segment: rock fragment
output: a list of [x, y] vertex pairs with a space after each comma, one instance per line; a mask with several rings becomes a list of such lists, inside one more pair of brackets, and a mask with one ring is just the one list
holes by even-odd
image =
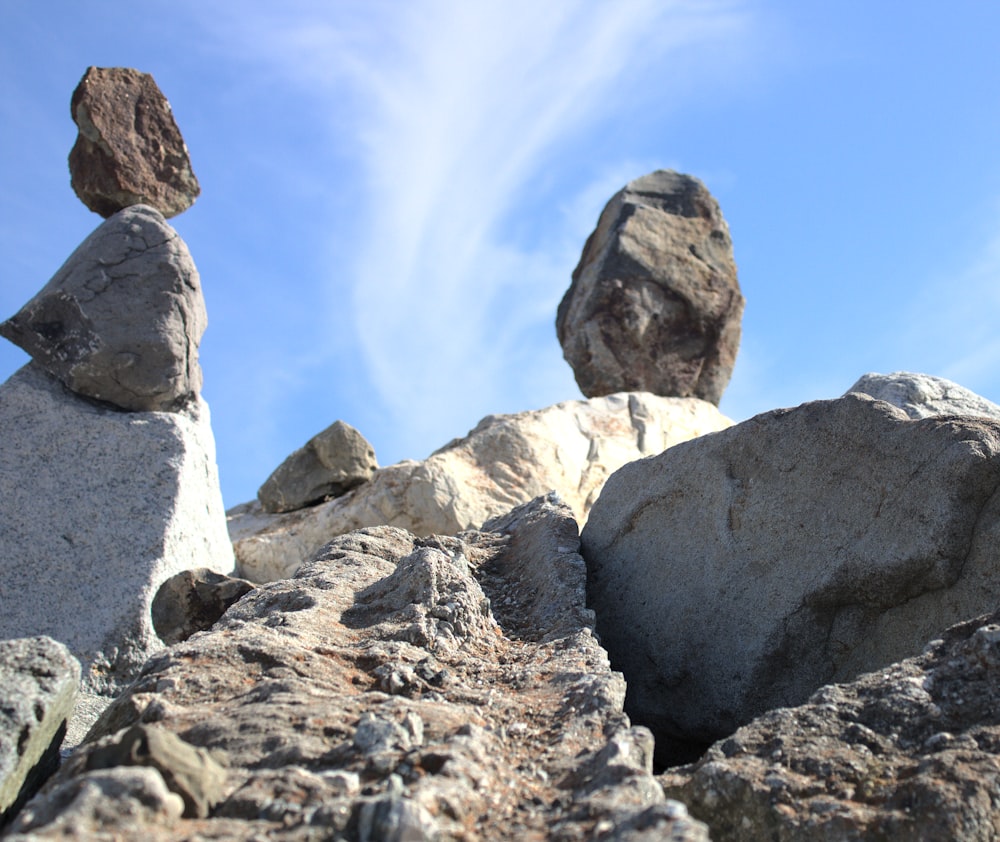
[[4, 825], [58, 767], [60, 746], [74, 703], [80, 678], [80, 665], [64, 645], [47, 637], [41, 636], [32, 638], [0, 640], [0, 828]]
[[588, 563], [590, 604], [597, 614], [597, 627], [615, 665], [629, 680], [629, 715], [655, 732], [661, 752], [691, 742], [695, 751], [769, 709], [803, 702], [817, 687], [887, 665], [918, 650], [936, 630], [992, 607], [1000, 597], [1000, 574], [995, 549], [1000, 538], [1000, 421], [982, 417], [947, 416], [910, 420], [901, 410], [858, 393], [767, 413], [718, 433], [675, 446], [661, 455], [627, 465], [610, 478], [582, 533], [583, 553]]
[[89, 67], [74, 92], [71, 101], [71, 114], [80, 131], [69, 156], [72, 187], [80, 200], [91, 210], [106, 218], [130, 206], [141, 204], [153, 206], [168, 219], [191, 207], [201, 191], [191, 167], [188, 150], [174, 119], [171, 107], [151, 75], [129, 68], [107, 68]]
[[932, 640], [922, 654], [863, 676], [850, 683], [823, 686], [802, 705], [767, 712], [713, 746], [696, 764], [668, 771], [659, 778], [670, 797], [684, 800], [693, 815], [706, 822], [715, 842], [740, 842], [747, 839], [775, 839], [803, 842], [819, 839], [995, 840], [1000, 838], [996, 823], [1000, 767], [1000, 615], [992, 614], [959, 624]]
[[39, 364], [76, 393], [132, 411], [175, 411], [199, 393], [203, 381], [197, 350], [208, 321], [198, 273], [183, 240], [152, 207], [138, 206], [125, 209], [102, 224], [80, 245], [50, 281], [18, 313], [0, 325], [0, 334], [26, 351]]
[[622, 391], [647, 391], [662, 396], [697, 397], [717, 405], [730, 379], [738, 351], [744, 302], [739, 286], [729, 230], [717, 203], [698, 179], [672, 171], [660, 170], [630, 182], [609, 201], [586, 244], [568, 290], [558, 308], [556, 328], [563, 352], [585, 397], [596, 397]]
[[378, 467], [373, 448], [355, 428], [339, 420], [308, 441], [306, 445], [292, 453], [268, 478], [258, 491], [258, 497], [264, 512], [275, 513], [292, 511], [331, 497], [337, 497], [369, 480]]
[[419, 535], [452, 534], [471, 528], [551, 490], [556, 490], [582, 524], [609, 474], [627, 462], [657, 453], [679, 442], [726, 427], [732, 423], [711, 404], [697, 399], [665, 398], [643, 393], [620, 394], [583, 401], [569, 401], [536, 411], [485, 417], [466, 437], [453, 440], [422, 462], [406, 461], [377, 470], [369, 482], [337, 498], [302, 511], [270, 516], [255, 501], [229, 511], [229, 527], [237, 558], [237, 574], [257, 583], [289, 577], [331, 538], [355, 529], [383, 524], [398, 526]]
[[210, 628], [225, 612], [229, 607], [254, 588], [253, 583], [205, 568], [199, 568], [180, 572], [166, 580], [159, 588], [151, 604], [152, 622], [157, 635], [165, 644], [170, 645], [185, 640], [195, 633]]

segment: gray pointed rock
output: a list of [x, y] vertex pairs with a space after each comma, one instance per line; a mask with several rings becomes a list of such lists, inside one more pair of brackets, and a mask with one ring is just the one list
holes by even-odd
[[199, 276], [185, 243], [158, 211], [146, 206], [134, 206], [120, 212], [99, 226], [76, 250], [46, 286], [15, 315], [0, 325], [0, 334], [25, 350], [41, 365], [73, 391], [133, 411], [173, 411], [199, 392], [203, 381], [197, 350], [208, 321]]

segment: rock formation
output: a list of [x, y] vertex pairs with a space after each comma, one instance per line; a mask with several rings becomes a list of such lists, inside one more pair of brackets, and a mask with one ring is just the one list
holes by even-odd
[[168, 219], [191, 207], [201, 190], [192, 171], [187, 148], [173, 117], [171, 108], [151, 75], [128, 68], [105, 68], [89, 67], [73, 94], [71, 104], [72, 116], [80, 131], [69, 157], [72, 186], [80, 200], [93, 211], [107, 218], [129, 206], [143, 204], [153, 206]]
[[58, 766], [60, 745], [75, 701], [80, 675], [80, 666], [63, 644], [46, 637], [0, 640], [0, 828], [45, 781]]
[[[10, 840], [42, 840], [102, 833], [108, 838], [148, 842], [189, 838], [302, 840], [531, 839], [706, 840], [704, 825], [691, 820], [682, 804], [666, 800], [651, 773], [651, 735], [631, 726], [621, 710], [625, 686], [592, 634], [575, 522], [567, 508], [551, 498], [536, 501], [461, 537], [419, 538], [395, 527], [376, 527], [337, 538], [293, 578], [259, 588], [230, 609], [217, 626], [151, 659], [138, 681], [106, 711], [91, 735], [46, 787], [18, 816]], [[104, 768], [108, 744], [132, 744], [120, 731], [138, 724], [155, 727], [226, 762], [227, 780], [205, 803], [217, 802], [206, 819], [191, 809], [182, 817], [169, 753], [160, 764], [135, 766], [128, 750], [119, 767]]]
[[150, 653], [161, 646], [151, 623], [150, 605], [160, 585], [172, 575], [195, 565], [230, 571], [234, 563], [219, 486], [208, 406], [198, 397], [180, 412], [125, 413], [79, 398], [32, 362], [0, 386], [0, 427], [5, 431], [0, 451], [0, 581], [0, 638], [47, 635], [66, 644], [84, 665], [84, 686], [91, 691], [112, 692], [132, 678]]
[[258, 491], [258, 498], [264, 511], [271, 513], [292, 511], [337, 496], [369, 480], [378, 467], [373, 446], [353, 427], [339, 420], [308, 441], [306, 445], [292, 453], [270, 476]]
[[924, 653], [842, 685], [824, 686], [801, 706], [770, 711], [711, 748], [695, 765], [670, 771], [659, 779], [669, 796], [685, 802], [694, 815], [707, 823], [714, 842], [774, 839], [796, 842], [819, 840], [995, 840], [1000, 837], [997, 824], [997, 793], [1000, 789], [1000, 614], [992, 614], [957, 625], [929, 643]]
[[422, 462], [407, 461], [378, 470], [371, 481], [341, 497], [303, 511], [270, 517], [255, 503], [238, 506], [229, 513], [239, 575], [258, 583], [290, 576], [332, 537], [363, 527], [384, 524], [398, 526], [419, 535], [450, 534], [478, 526], [489, 519], [550, 490], [556, 489], [582, 523], [608, 476], [624, 463], [659, 452], [677, 443], [732, 424], [711, 404], [695, 399], [664, 398], [642, 393], [632, 393], [558, 404], [545, 409], [513, 415], [487, 417], [464, 438], [454, 440]]
[[717, 405], [730, 378], [738, 350], [744, 300], [738, 284], [729, 230], [717, 203], [698, 179], [663, 169], [632, 181], [609, 201], [585, 246], [568, 291], [557, 309], [556, 329], [563, 351], [585, 396], [594, 397], [621, 391], [642, 390], [665, 396], [698, 397]]
[[1000, 421], [981, 417], [946, 416], [911, 420], [901, 410], [858, 393], [767, 413], [719, 433], [676, 446], [661, 455], [625, 466], [609, 479], [583, 531], [583, 552], [589, 567], [589, 592], [603, 642], [629, 682], [629, 712], [637, 722], [652, 727], [666, 753], [673, 740], [709, 743], [770, 708], [803, 702], [818, 686], [882, 667], [913, 653], [938, 630], [992, 608], [1000, 597], [1000, 567], [995, 563], [1000, 530]]
[[199, 276], [185, 243], [154, 208], [138, 206], [121, 211], [98, 227], [76, 250], [45, 287], [14, 316], [0, 325], [0, 334], [24, 349], [42, 366], [76, 393], [134, 411], [171, 411], [199, 392], [203, 380], [197, 350], [207, 322]]
[[848, 391], [866, 394], [876, 399], [885, 401], [903, 410], [909, 417], [913, 419], [945, 415], [982, 416], [1000, 419], [1000, 406], [946, 379], [918, 373], [898, 372], [888, 375], [869, 373], [860, 378]]

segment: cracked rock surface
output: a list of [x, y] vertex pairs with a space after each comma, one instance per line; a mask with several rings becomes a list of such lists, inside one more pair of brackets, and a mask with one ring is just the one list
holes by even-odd
[[659, 778], [669, 795], [687, 802], [692, 814], [708, 822], [714, 842], [766, 839], [778, 842], [811, 842], [818, 839], [857, 840], [975, 840], [985, 842], [1000, 838], [1000, 614], [996, 613], [956, 625], [928, 645], [924, 653], [847, 683], [822, 687], [802, 706], [770, 711], [717, 744], [697, 763], [670, 771]]
[[[632, 728], [622, 709], [625, 687], [592, 633], [592, 616], [585, 606], [585, 572], [571, 511], [554, 497], [540, 498], [459, 537], [420, 537], [390, 526], [368, 528], [336, 538], [293, 578], [260, 587], [232, 607], [214, 627], [150, 659], [136, 683], [104, 713], [85, 742], [18, 818], [10, 839], [73, 838], [131, 840], [215, 839], [344, 840], [705, 840], [705, 829], [678, 803], [666, 800], [652, 775], [652, 739], [646, 728]], [[87, 759], [134, 723], [153, 724], [206, 751], [228, 771], [207, 818], [184, 817], [180, 801], [151, 767], [95, 768]]]
[[849, 679], [914, 654], [941, 629], [994, 608], [1000, 598], [1000, 494], [1000, 421], [981, 417], [941, 416], [912, 420], [901, 410], [858, 393], [771, 412], [624, 467], [610, 478], [582, 533], [583, 554], [588, 563], [590, 604], [598, 616], [597, 628], [614, 664], [630, 684], [626, 709], [636, 722], [653, 728], [661, 752], [690, 743], [696, 751], [769, 709], [802, 702], [822, 684]]
[[0, 325], [0, 334], [26, 351], [35, 361], [74, 392], [131, 411], [177, 411], [201, 390], [202, 377], [197, 350], [208, 321], [199, 276], [185, 243], [157, 210], [140, 204], [113, 215], [88, 236], [53, 277], [18, 313]]

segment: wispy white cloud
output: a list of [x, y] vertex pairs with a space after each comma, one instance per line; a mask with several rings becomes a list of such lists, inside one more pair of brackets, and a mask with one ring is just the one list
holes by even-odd
[[[578, 140], [589, 128], [647, 107], [668, 110], [699, 73], [715, 78], [748, 35], [751, 19], [745, 3], [698, 0], [630, 0], [602, 5], [574, 0], [485, 0], [471, 4], [448, 0], [416, 0], [410, 3], [324, 4], [293, 2], [269, 18], [241, 6], [225, 37], [242, 41], [286, 78], [324, 99], [341, 142], [354, 142], [359, 165], [357, 217], [351, 221], [356, 259], [347, 271], [354, 328], [371, 383], [395, 436], [391, 456], [422, 456], [491, 411], [510, 411], [575, 396], [575, 388], [554, 336], [555, 309], [588, 231], [580, 231], [581, 209], [588, 206], [591, 227], [602, 205], [625, 181], [666, 160], [629, 172], [626, 161], [582, 162], [577, 169], [589, 183], [578, 185], [576, 199], [554, 192], [550, 213], [525, 220], [524, 196], [547, 193], [546, 180], [587, 147]], [[344, 268], [331, 281], [342, 299]]]

